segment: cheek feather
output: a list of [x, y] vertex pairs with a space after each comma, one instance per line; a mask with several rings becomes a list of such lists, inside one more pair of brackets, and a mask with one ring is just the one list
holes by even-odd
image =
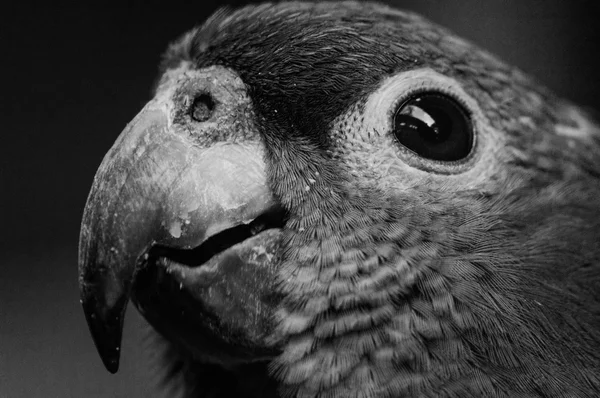
[[[286, 298], [277, 314], [279, 335], [286, 340], [284, 351], [272, 365], [291, 393], [306, 397], [321, 393], [334, 397], [348, 396], [359, 390], [365, 394], [399, 396], [423, 389], [438, 390], [437, 384], [459, 379], [482, 354], [491, 364], [513, 370], [534, 362], [540, 342], [528, 328], [517, 328], [527, 322], [541, 322], [546, 313], [529, 314], [530, 298], [517, 294], [523, 283], [524, 260], [517, 255], [523, 227], [510, 228], [522, 222], [521, 217], [535, 208], [534, 199], [519, 202], [519, 192], [527, 192], [528, 176], [516, 173], [509, 176], [507, 169], [507, 153], [501, 133], [488, 124], [476, 100], [465, 92], [458, 82], [428, 70], [415, 73], [406, 72], [381, 83], [380, 89], [353, 106], [331, 124], [331, 146], [327, 151], [313, 155], [312, 164], [328, 164], [330, 179], [319, 178], [294, 204], [287, 232], [288, 250], [283, 254], [280, 285]], [[466, 166], [440, 173], [421, 169], [403, 155], [390, 133], [390, 110], [398, 97], [416, 88], [438, 88], [461, 100], [471, 113], [477, 132], [477, 152]], [[496, 379], [481, 372], [477, 392], [497, 391]], [[495, 336], [485, 334], [485, 330], [495, 330]], [[520, 340], [516, 346], [508, 343], [514, 339]]]

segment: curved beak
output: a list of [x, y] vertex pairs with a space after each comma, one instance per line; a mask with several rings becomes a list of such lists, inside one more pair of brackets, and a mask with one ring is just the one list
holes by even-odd
[[81, 301], [94, 342], [106, 368], [113, 374], [118, 370], [121, 338], [125, 310], [138, 272], [146, 265], [144, 254], [156, 243], [170, 247], [185, 249], [196, 247], [209, 237], [234, 226], [250, 222], [273, 205], [273, 198], [267, 186], [262, 146], [258, 141], [235, 144], [219, 143], [203, 148], [192, 142], [189, 137], [171, 128], [166, 111], [150, 102], [126, 128], [105, 157], [97, 172], [84, 210], [79, 243], [79, 277]]

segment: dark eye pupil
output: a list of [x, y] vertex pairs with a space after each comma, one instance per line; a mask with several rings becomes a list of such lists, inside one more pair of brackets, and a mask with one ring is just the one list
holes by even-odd
[[453, 99], [444, 95], [436, 93], [424, 93], [411, 98], [404, 102], [397, 110], [394, 119], [394, 134], [399, 142], [405, 147], [420, 156], [429, 159], [441, 161], [457, 161], [465, 158], [470, 154], [473, 143], [473, 132], [470, 118], [461, 105]]
[[215, 105], [213, 100], [211, 96], [207, 94], [201, 94], [195, 98], [191, 110], [191, 115], [192, 119], [196, 121], [201, 122], [208, 120], [212, 115]]

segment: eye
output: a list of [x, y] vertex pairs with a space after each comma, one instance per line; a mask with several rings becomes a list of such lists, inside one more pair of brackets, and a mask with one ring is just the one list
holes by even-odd
[[215, 104], [212, 98], [209, 94], [204, 93], [199, 95], [194, 99], [193, 104], [191, 108], [190, 113], [192, 119], [199, 122], [203, 122], [209, 119], [212, 115], [215, 105]]
[[469, 115], [457, 101], [448, 96], [438, 93], [420, 93], [410, 98], [401, 104], [395, 113], [393, 124], [393, 132], [399, 143], [409, 150], [424, 158], [439, 161], [450, 162], [462, 160], [468, 157], [473, 147], [474, 135], [472, 123]]

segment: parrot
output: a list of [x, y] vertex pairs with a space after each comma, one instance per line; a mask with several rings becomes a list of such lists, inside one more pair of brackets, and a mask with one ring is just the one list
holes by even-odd
[[167, 46], [150, 100], [125, 128], [98, 167], [83, 213], [79, 240], [78, 273], [81, 303], [96, 348], [109, 373], [118, 371], [125, 309], [130, 301], [148, 322], [154, 333], [149, 347], [156, 360], [156, 381], [178, 397], [600, 397], [600, 126], [591, 111], [562, 98], [525, 73], [419, 15], [374, 2], [269, 2], [220, 10]]

